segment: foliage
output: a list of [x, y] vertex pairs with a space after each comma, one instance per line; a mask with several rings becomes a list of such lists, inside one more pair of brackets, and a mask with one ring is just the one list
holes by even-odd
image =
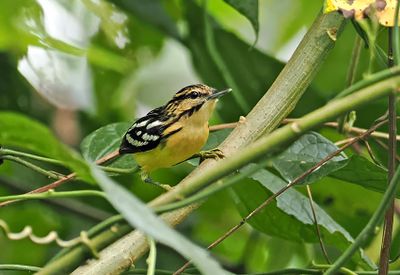
[[[0, 2], [0, 196], [25, 193], [43, 186], [48, 191], [39, 197], [29, 196], [8, 206], [0, 204], [0, 225], [13, 233], [31, 224], [35, 237], [55, 231], [64, 239], [82, 238], [80, 244], [72, 246], [41, 245], [38, 239], [15, 241], [0, 232], [0, 270], [41, 270], [39, 274], [63, 272], [121, 272], [134, 263], [128, 274], [156, 266], [156, 272], [174, 272], [185, 262], [182, 257], [191, 261], [200, 273], [209, 274], [265, 272], [293, 267], [314, 272], [340, 267], [332, 263], [337, 260], [351, 270], [374, 270], [378, 264], [380, 235], [374, 232], [392, 195], [400, 198], [399, 190], [388, 189], [387, 154], [392, 148], [386, 148], [388, 127], [385, 122], [375, 122], [388, 108], [382, 97], [400, 84], [400, 69], [385, 70], [388, 52], [386, 25], [393, 25], [395, 1], [388, 1], [387, 6], [369, 19], [346, 24], [341, 21], [356, 6], [355, 18], [359, 19], [372, 1], [298, 1], [172, 0], [64, 0], [16, 1], [6, 0]], [[212, 131], [204, 149], [223, 148], [226, 158], [215, 162], [192, 159], [170, 168], [155, 171], [151, 176], [157, 181], [177, 186], [164, 195], [158, 187], [141, 182], [134, 159], [128, 155], [93, 163], [118, 151], [122, 137], [134, 119], [163, 104], [179, 89], [195, 82], [205, 83], [218, 89], [233, 88], [232, 93], [220, 99], [210, 125], [238, 122], [238, 128]], [[399, 255], [400, 231], [397, 225], [394, 232], [390, 258], [395, 259]], [[277, 122], [267, 123], [290, 113], [289, 118], [301, 118], [275, 131]], [[345, 121], [344, 126], [331, 120], [354, 109], [358, 118]], [[203, 249], [235, 225], [235, 229], [210, 252]], [[301, 38], [320, 51], [303, 53], [301, 46], [293, 53]], [[147, 263], [143, 257], [149, 246], [147, 238], [155, 240], [157, 253], [151, 253]], [[358, 57], [352, 46], [360, 35], [362, 46]], [[84, 260], [97, 256], [100, 251], [99, 265]], [[310, 71], [294, 71], [302, 64], [308, 64]], [[370, 133], [366, 130], [377, 123], [382, 126]], [[321, 252], [320, 241], [326, 248], [328, 256]], [[312, 190], [314, 200], [310, 201], [307, 190]], [[355, 83], [348, 82], [349, 74], [355, 77]], [[55, 186], [46, 186], [54, 180], [60, 183]], [[400, 269], [396, 260], [390, 268]], [[349, 144], [361, 132], [364, 136]], [[359, 60], [350, 68], [349, 60]], [[252, 211], [264, 203], [265, 208]], [[323, 8], [326, 15], [317, 14]], [[273, 101], [264, 103], [270, 95]], [[236, 232], [244, 223], [248, 226]]]

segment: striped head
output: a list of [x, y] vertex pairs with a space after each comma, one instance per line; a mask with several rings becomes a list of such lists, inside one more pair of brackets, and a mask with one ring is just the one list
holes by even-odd
[[220, 91], [203, 84], [198, 84], [185, 87], [178, 91], [174, 96], [165, 106], [165, 111], [167, 115], [175, 116], [179, 115], [180, 116], [188, 115], [190, 116], [201, 108], [210, 105], [214, 105], [218, 98], [226, 93], [231, 91], [231, 89]]

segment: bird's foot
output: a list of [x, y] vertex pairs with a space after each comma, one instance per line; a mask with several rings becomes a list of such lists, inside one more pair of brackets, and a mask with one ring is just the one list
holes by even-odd
[[200, 163], [204, 161], [206, 159], [221, 159], [225, 157], [223, 153], [220, 149], [216, 148], [214, 149], [209, 150], [205, 151], [202, 151], [196, 154], [195, 157], [199, 157], [200, 159]]

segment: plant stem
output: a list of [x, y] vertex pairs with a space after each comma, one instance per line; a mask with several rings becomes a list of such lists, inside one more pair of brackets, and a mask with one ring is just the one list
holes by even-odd
[[[65, 199], [61, 200], [45, 200], [44, 202], [47, 204], [53, 205], [58, 213], [62, 216], [66, 211], [81, 216], [87, 220], [95, 223], [100, 222], [112, 216], [112, 214], [108, 212], [94, 207], [83, 202], [72, 199]], [[12, 180], [6, 177], [0, 177], [0, 184], [1, 186], [10, 188], [10, 191], [15, 191], [19, 193], [24, 193], [29, 192], [29, 188], [28, 184], [26, 184]]]
[[[343, 267], [339, 268], [340, 274], [353, 275], [357, 275], [357, 273], [347, 268]], [[322, 264], [317, 264], [313, 263], [313, 266], [320, 269], [326, 269], [330, 267], [332, 265], [328, 264], [330, 265]]]
[[316, 213], [314, 208], [314, 204], [311, 190], [310, 185], [307, 185], [306, 187], [309, 200], [314, 222], [320, 246], [322, 253], [324, 256], [327, 263], [330, 264], [331, 262], [328, 255], [327, 251], [324, 244], [320, 230]]
[[40, 270], [41, 269], [40, 267], [24, 265], [14, 264], [0, 264], [0, 270], [18, 271], [32, 272], [36, 272]]
[[227, 123], [215, 125], [211, 125], [209, 128], [210, 132], [215, 131], [221, 130], [224, 129], [232, 129], [236, 127], [240, 122], [235, 122], [231, 123]]
[[48, 191], [43, 193], [35, 194], [23, 194], [19, 195], [1, 196], [0, 198], [0, 202], [11, 200], [21, 200], [40, 199], [61, 198], [69, 198], [87, 196], [98, 196], [103, 198], [106, 199], [105, 193], [101, 191], [91, 190], [80, 190], [78, 191], [68, 191], [62, 192]]
[[[388, 159], [388, 184], [390, 184], [394, 174], [396, 167], [396, 157], [397, 149], [396, 134], [397, 130], [396, 105], [396, 89], [388, 95], [389, 130], [389, 137], [388, 150], [389, 154]], [[390, 251], [393, 228], [394, 212], [394, 202], [395, 204], [394, 197], [390, 206], [387, 211], [385, 216], [384, 227], [380, 257], [379, 268], [379, 275], [385, 275], [388, 273], [390, 256]], [[389, 68], [394, 66], [393, 49], [393, 39], [392, 28], [389, 28], [388, 31], [388, 66]]]
[[392, 201], [396, 193], [398, 187], [400, 183], [400, 167], [398, 167], [395, 174], [378, 207], [371, 218], [367, 224], [357, 237], [354, 242], [334, 263], [324, 274], [327, 275], [331, 275], [336, 274], [336, 271], [347, 262], [356, 251], [367, 241], [368, 241], [369, 237], [374, 235], [375, 229], [382, 220], [385, 213]]
[[399, 32], [399, 27], [398, 23], [399, 19], [399, 9], [400, 5], [399, 1], [396, 1], [396, 5], [394, 21], [393, 33], [394, 39], [393, 43], [394, 61], [395, 64], [398, 65], [400, 64], [400, 48], [399, 41], [400, 37]]
[[[27, 194], [40, 193], [45, 192], [51, 189], [54, 189], [68, 181], [73, 179], [76, 177], [76, 173], [71, 173], [60, 179], [45, 186], [38, 188], [27, 193]], [[97, 166], [98, 165], [103, 164], [119, 156], [119, 151], [117, 150], [115, 151], [110, 153], [96, 161]], [[6, 206], [7, 205], [16, 201], [7, 201], [0, 203], [0, 207]]]
[[28, 153], [18, 151], [9, 149], [1, 148], [0, 146], [0, 158], [3, 158], [3, 156], [9, 156], [24, 157], [36, 160], [59, 165], [63, 165], [65, 164], [61, 161], [49, 158], [36, 155]]
[[9, 160], [18, 163], [35, 171], [39, 173], [44, 175], [49, 178], [58, 180], [64, 177], [63, 175], [60, 175], [50, 171], [44, 169], [32, 163], [22, 159], [21, 158], [9, 155], [4, 155], [0, 157], [2, 158], [0, 159]]
[[[357, 134], [361, 134], [365, 132], [366, 130], [366, 129], [355, 127], [350, 127], [344, 130], [347, 132], [349, 132]], [[388, 133], [376, 131], [370, 135], [375, 138], [389, 139], [389, 135]], [[334, 122], [328, 122], [323, 124], [326, 126], [336, 128], [338, 127], [338, 123]], [[397, 141], [400, 141], [400, 135], [397, 135], [396, 138]]]
[[139, 167], [137, 166], [130, 168], [119, 168], [103, 166], [100, 166], [100, 167], [103, 171], [111, 173], [124, 174], [129, 174], [134, 173], [138, 171], [139, 171]]
[[355, 92], [356, 91], [368, 86], [372, 84], [389, 78], [395, 74], [400, 70], [400, 68], [396, 66], [396, 67], [391, 68], [383, 70], [368, 76], [368, 77], [355, 83], [355, 84], [347, 88], [338, 94], [334, 99], [341, 98]]
[[148, 239], [150, 250], [149, 255], [146, 261], [148, 265], [147, 274], [148, 275], [153, 275], [155, 274], [156, 260], [156, 256], [157, 252], [156, 249], [156, 245], [154, 239], [149, 236], [148, 235]]

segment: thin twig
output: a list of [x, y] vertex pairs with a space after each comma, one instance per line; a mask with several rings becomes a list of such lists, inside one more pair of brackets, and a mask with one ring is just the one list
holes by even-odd
[[[378, 128], [387, 122], [387, 120], [381, 120], [374, 125], [364, 133], [354, 138], [346, 144], [323, 159], [315, 165], [301, 175], [299, 176], [286, 186], [278, 191], [278, 192], [272, 195], [240, 221], [239, 223], [230, 229], [206, 248], [210, 250], [219, 244], [235, 232], [242, 226], [250, 219], [255, 215], [262, 210], [277, 197], [293, 186], [295, 185], [313, 172], [318, 169], [328, 161], [355, 143], [362, 139], [364, 139], [368, 136]], [[188, 261], [180, 268], [173, 274], [175, 275], [181, 274], [190, 264], [190, 261]]]
[[16, 150], [1, 148], [0, 146], [0, 158], [5, 158], [2, 156], [10, 156], [23, 157], [41, 161], [59, 165], [63, 165], [65, 164], [61, 161], [49, 158], [23, 152], [17, 151]]
[[[368, 130], [367, 129], [356, 127], [352, 126], [354, 127], [346, 127], [345, 131], [348, 132], [350, 132], [356, 134], [362, 134], [366, 132]], [[376, 138], [389, 139], [389, 134], [384, 132], [376, 131], [371, 134], [371, 138], [372, 137]], [[322, 125], [333, 128], [338, 128], [339, 126], [337, 122], [327, 122]], [[293, 118], [288, 118], [283, 120], [282, 124], [286, 124], [294, 122], [298, 120], [299, 119]], [[397, 135], [396, 138], [397, 141], [400, 141], [400, 135]]]
[[36, 272], [40, 270], [41, 268], [36, 266], [32, 266], [15, 264], [0, 264], [0, 270], [18, 271], [31, 272]]
[[318, 238], [321, 250], [324, 256], [327, 263], [330, 264], [331, 264], [328, 254], [323, 241], [319, 226], [318, 221], [314, 207], [313, 199], [311, 191], [310, 185], [306, 185], [307, 193], [309, 199], [311, 211], [312, 211], [313, 219], [315, 225], [316, 231]]
[[43, 199], [60, 198], [69, 198], [87, 196], [94, 196], [101, 197], [105, 199], [106, 199], [106, 196], [104, 192], [95, 190], [87, 190], [67, 191], [59, 192], [51, 191], [52, 190], [45, 192], [41, 193], [29, 194], [14, 195], [6, 196], [0, 196], [0, 202], [12, 200], [33, 200], [37, 199], [39, 200]]
[[232, 122], [234, 123], [229, 123], [214, 125], [210, 126], [209, 129], [211, 132], [225, 129], [232, 129], [236, 127], [240, 122]]
[[[103, 221], [113, 214], [95, 207], [74, 199], [70, 199], [66, 198], [61, 200], [45, 200], [45, 203], [56, 206], [59, 213], [64, 213], [64, 211], [71, 212], [78, 215], [95, 222]], [[20, 182], [15, 181], [5, 177], [0, 177], [0, 185], [5, 186], [18, 193], [22, 193], [23, 194], [30, 191], [28, 184], [24, 184]]]
[[[233, 123], [229, 123], [214, 125], [210, 126], [209, 129], [211, 131], [216, 131], [224, 129], [232, 129], [236, 127], [237, 125], [241, 123], [242, 122], [231, 122]], [[366, 133], [367, 129], [351, 126], [353, 127], [346, 127], [344, 131], [349, 132], [356, 134], [361, 134]], [[384, 132], [376, 131], [369, 136], [376, 138], [389, 139], [389, 134]], [[339, 123], [337, 122], [327, 122], [322, 125], [333, 128], [337, 128], [339, 127]], [[287, 118], [282, 121], [282, 124], [287, 124], [293, 122], [294, 122], [298, 119], [291, 118]], [[396, 138], [397, 141], [400, 141], [400, 135], [397, 135]]]
[[345, 138], [347, 139], [340, 140], [334, 143], [336, 146], [340, 146], [344, 144], [346, 144], [354, 139], [354, 137], [349, 137], [351, 138]]
[[[388, 97], [389, 123], [389, 135], [388, 150], [389, 154], [388, 159], [388, 184], [390, 185], [395, 172], [396, 166], [396, 149], [397, 145], [396, 138], [397, 127], [396, 112], [396, 94], [395, 89]], [[384, 227], [383, 232], [379, 266], [379, 275], [385, 275], [388, 273], [390, 256], [390, 250], [393, 230], [394, 212], [394, 199], [393, 199], [385, 215]], [[392, 28], [388, 28], [388, 36], [389, 40], [388, 45], [388, 66], [389, 68], [394, 66], [393, 51], [393, 39]], [[399, 4], [397, 0], [397, 13]], [[399, 39], [396, 36], [395, 39]]]
[[379, 166], [385, 169], [386, 169], [375, 156], [369, 143], [367, 140], [364, 140], [364, 143], [367, 149], [369, 155], [374, 163]]
[[3, 155], [5, 156], [1, 156], [1, 159], [12, 161], [18, 163], [35, 171], [49, 178], [58, 180], [64, 177], [63, 175], [52, 172], [44, 169], [32, 163], [22, 159], [21, 158], [9, 155]]
[[[33, 190], [25, 194], [27, 194], [42, 193], [51, 190], [49, 189], [54, 189], [67, 182], [75, 178], [77, 174], [76, 173], [72, 173], [56, 181], [49, 184]], [[99, 165], [104, 163], [119, 156], [119, 151], [117, 150], [115, 151], [110, 153], [96, 161], [96, 164]], [[12, 201], [7, 201], [0, 203], [0, 207], [6, 206], [7, 205], [13, 202], [15, 202], [18, 200], [10, 200]]]

